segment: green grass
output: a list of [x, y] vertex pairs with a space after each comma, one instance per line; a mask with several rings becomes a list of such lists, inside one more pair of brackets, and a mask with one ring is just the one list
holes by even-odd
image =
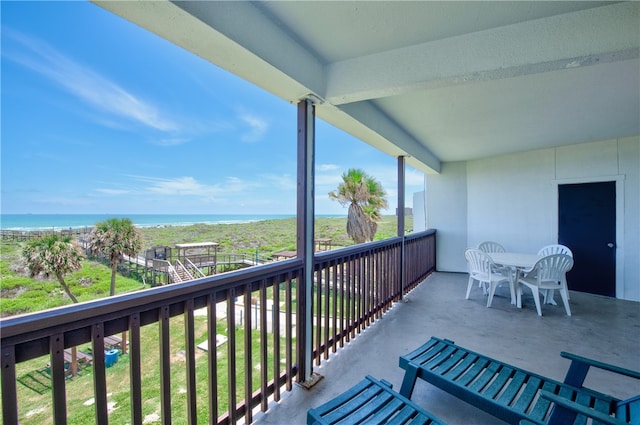
[[[20, 255], [25, 242], [7, 241], [3, 240], [1, 244], [0, 275], [0, 311], [3, 316], [39, 311], [73, 303], [63, 291], [56, 278], [40, 279], [31, 278], [25, 273], [26, 269]], [[81, 302], [109, 296], [111, 276], [111, 270], [106, 264], [84, 259], [81, 270], [65, 275], [64, 277], [72, 292]], [[136, 280], [117, 275], [116, 282], [116, 294], [138, 290], [142, 288], [142, 284]]]
[[[156, 246], [168, 246], [172, 247], [179, 243], [214, 242], [219, 243], [221, 253], [239, 253], [255, 255], [256, 248], [261, 256], [269, 256], [279, 251], [296, 249], [296, 218], [268, 220], [253, 223], [208, 225], [204, 224], [196, 224], [188, 226], [172, 226], [156, 228], [142, 228], [144, 250]], [[316, 218], [314, 232], [316, 238], [331, 238], [333, 247], [341, 247], [354, 245], [346, 233], [346, 217], [342, 218]], [[397, 221], [396, 216], [384, 216], [379, 224], [375, 240], [385, 239], [396, 235]], [[406, 225], [407, 229], [412, 227], [412, 218], [407, 216]]]

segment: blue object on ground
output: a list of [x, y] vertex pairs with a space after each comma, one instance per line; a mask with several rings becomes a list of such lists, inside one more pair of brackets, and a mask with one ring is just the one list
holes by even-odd
[[117, 363], [119, 355], [119, 350], [115, 349], [111, 349], [109, 350], [105, 350], [105, 366], [110, 368], [113, 364]]

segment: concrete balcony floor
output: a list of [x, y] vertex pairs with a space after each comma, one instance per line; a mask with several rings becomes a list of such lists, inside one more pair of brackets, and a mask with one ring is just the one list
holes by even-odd
[[[329, 400], [361, 380], [367, 374], [391, 382], [396, 390], [400, 388], [404, 371], [397, 366], [399, 357], [416, 348], [433, 336], [450, 339], [462, 346], [500, 360], [562, 381], [570, 361], [559, 356], [562, 350], [640, 371], [640, 303], [615, 299], [577, 292], [570, 292], [571, 317], [566, 316], [560, 297], [556, 294], [558, 305], [543, 305], [543, 318], [537, 315], [530, 291], [526, 290], [523, 296], [523, 309], [517, 309], [510, 304], [508, 288], [498, 288], [491, 308], [486, 308], [486, 298], [475, 285], [469, 300], [464, 300], [468, 275], [456, 273], [434, 273], [406, 297], [406, 302], [398, 303], [378, 321], [314, 370], [324, 377], [310, 391], [296, 385], [292, 392], [285, 392], [280, 403], [272, 403], [267, 413], [257, 415], [255, 419], [261, 425], [305, 424], [307, 410]], [[416, 384], [412, 400], [451, 424], [499, 424], [503, 422], [420, 380]], [[640, 381], [622, 378], [593, 369], [589, 374], [586, 385], [604, 392], [624, 398], [640, 393]]]

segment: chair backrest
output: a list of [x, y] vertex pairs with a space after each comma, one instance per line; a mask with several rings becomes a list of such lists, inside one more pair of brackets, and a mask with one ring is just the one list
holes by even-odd
[[538, 252], [538, 256], [545, 256], [555, 254], [565, 254], [573, 257], [572, 251], [566, 246], [558, 244], [551, 244], [553, 245], [548, 245], [542, 248]]
[[558, 282], [562, 281], [565, 275], [572, 267], [574, 262], [572, 257], [566, 254], [551, 254], [553, 255], [548, 255], [538, 260], [534, 267], [537, 274], [538, 283], [545, 282]]
[[493, 262], [489, 256], [485, 253], [478, 249], [470, 248], [465, 251], [465, 257], [468, 263], [469, 269], [469, 273], [473, 274], [476, 273], [481, 273], [490, 274]]
[[491, 241], [486, 241], [479, 243], [477, 249], [486, 253], [493, 252], [503, 252], [507, 251], [505, 249], [500, 243]]

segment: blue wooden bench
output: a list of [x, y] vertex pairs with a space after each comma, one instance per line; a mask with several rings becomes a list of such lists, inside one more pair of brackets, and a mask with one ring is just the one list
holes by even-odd
[[416, 380], [420, 378], [474, 406], [511, 424], [517, 424], [523, 420], [536, 424], [558, 425], [584, 424], [587, 416], [593, 417], [599, 414], [625, 424], [640, 424], [640, 395], [627, 400], [621, 400], [582, 386], [591, 366], [640, 380], [640, 373], [563, 352], [561, 356], [572, 361], [563, 383], [513, 366], [463, 348], [450, 341], [432, 337], [426, 344], [400, 358], [400, 367], [406, 370], [400, 393], [407, 398], [411, 397]]
[[392, 385], [384, 380], [380, 381], [370, 376], [366, 376], [363, 380], [348, 390], [326, 403], [316, 408], [310, 409], [307, 414], [307, 425], [323, 424], [344, 424], [405, 424], [444, 425], [444, 422], [393, 390]]

